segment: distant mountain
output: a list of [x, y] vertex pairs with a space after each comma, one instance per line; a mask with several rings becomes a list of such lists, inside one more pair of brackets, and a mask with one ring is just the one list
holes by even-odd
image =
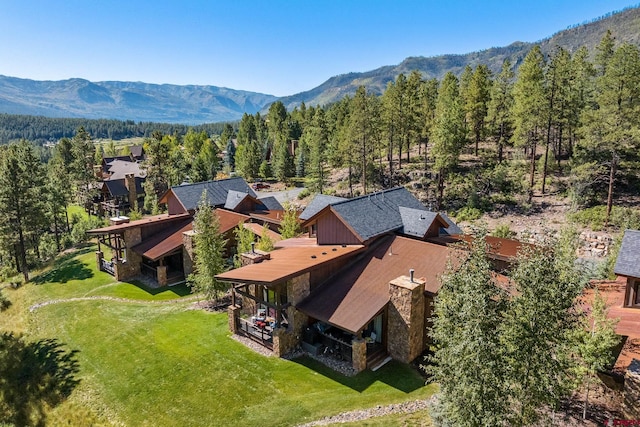
[[[137, 121], [189, 124], [196, 124], [239, 120], [244, 113], [266, 112], [270, 104], [279, 98], [289, 110], [303, 102], [309, 106], [324, 105], [340, 100], [346, 95], [352, 95], [361, 84], [370, 91], [379, 94], [383, 92], [388, 82], [395, 80], [400, 73], [408, 74], [414, 70], [420, 70], [425, 78], [442, 78], [449, 70], [459, 76], [467, 65], [474, 67], [479, 64], [486, 64], [494, 73], [498, 73], [504, 60], [508, 57], [514, 65], [518, 66], [535, 43], [515, 42], [505, 47], [497, 47], [461, 55], [445, 55], [433, 57], [408, 57], [401, 64], [385, 66], [366, 72], [345, 74], [333, 77], [314, 89], [282, 98], [269, 95], [212, 86], [182, 86], [166, 84], [160, 85], [137, 82], [92, 82], [81, 79], [72, 79], [61, 81], [38, 81], [0, 76], [0, 113], [72, 118], [132, 120]], [[561, 46], [572, 52], [585, 45], [592, 53], [609, 28], [617, 40], [640, 45], [640, 8], [636, 7], [595, 19], [591, 22], [575, 26], [538, 42], [545, 54], [551, 53], [556, 46]]]
[[279, 98], [289, 110], [304, 101], [307, 106], [324, 105], [337, 101], [346, 95], [354, 95], [359, 85], [364, 85], [370, 92], [381, 94], [389, 81], [394, 81], [401, 72], [407, 75], [414, 70], [420, 70], [425, 78], [441, 78], [450, 71], [459, 76], [467, 65], [474, 67], [480, 64], [486, 64], [495, 74], [499, 73], [503, 62], [507, 58], [517, 67], [522, 61], [530, 49], [536, 44], [540, 45], [544, 54], [551, 54], [557, 45], [574, 52], [583, 45], [592, 53], [608, 29], [610, 29], [617, 41], [640, 45], [640, 8], [635, 7], [623, 10], [559, 32], [552, 36], [536, 43], [515, 42], [505, 47], [496, 47], [477, 52], [459, 55], [444, 55], [432, 57], [408, 57], [399, 65], [384, 66], [371, 71], [359, 73], [350, 73], [332, 77], [321, 85], [308, 91], [285, 97]]
[[161, 85], [138, 82], [92, 82], [82, 79], [72, 79], [60, 81], [37, 81], [4, 76], [0, 76], [0, 113], [20, 114], [51, 117], [130, 120], [148, 122], [195, 124], [239, 120], [245, 112], [253, 115], [276, 100], [276, 96], [212, 86], [184, 86], [165, 84]]

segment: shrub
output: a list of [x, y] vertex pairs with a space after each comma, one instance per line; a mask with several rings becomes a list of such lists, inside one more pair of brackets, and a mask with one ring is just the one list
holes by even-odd
[[482, 215], [482, 211], [476, 208], [472, 207], [465, 206], [456, 213], [455, 217], [458, 222], [467, 221], [474, 221], [479, 219]]
[[39, 245], [39, 249], [40, 255], [43, 261], [46, 261], [56, 256], [58, 252], [58, 250], [55, 238], [53, 234], [48, 233], [43, 235], [40, 239]]
[[307, 197], [311, 194], [309, 189], [308, 188], [304, 188], [297, 196], [298, 200], [301, 200]]
[[[582, 226], [590, 228], [595, 231], [603, 230], [606, 216], [606, 206], [600, 205], [581, 210], [569, 215], [570, 220]], [[640, 211], [637, 209], [613, 206], [609, 220], [609, 226], [625, 229], [630, 228], [632, 229], [640, 227]]]
[[11, 302], [3, 293], [1, 288], [0, 290], [0, 312], [5, 310], [10, 307], [11, 303]]
[[496, 237], [503, 238], [510, 238], [508, 239], [514, 238], [516, 233], [511, 230], [508, 224], [499, 224], [495, 229], [491, 235]]
[[91, 218], [81, 220], [74, 225], [71, 232], [71, 239], [74, 245], [77, 245], [85, 242], [89, 239], [86, 233], [90, 229], [102, 227], [104, 225], [104, 221], [103, 221], [98, 218], [94, 217], [89, 217]]

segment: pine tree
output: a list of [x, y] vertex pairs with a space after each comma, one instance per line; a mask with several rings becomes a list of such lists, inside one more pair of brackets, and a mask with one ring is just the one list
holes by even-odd
[[22, 272], [25, 282], [29, 282], [29, 269], [28, 254], [29, 246], [36, 248], [43, 227], [45, 223], [45, 214], [42, 197], [44, 184], [44, 176], [41, 164], [29, 142], [23, 140], [18, 143], [3, 147], [0, 159], [0, 215], [3, 219], [0, 223], [3, 244], [8, 251], [15, 253], [17, 269]]
[[217, 280], [215, 276], [225, 270], [224, 253], [226, 242], [220, 232], [219, 218], [209, 204], [205, 190], [202, 195], [194, 219], [194, 254], [195, 258], [194, 267], [195, 272], [189, 275], [188, 282], [193, 292], [202, 292], [207, 299], [218, 299], [227, 288], [226, 284]]
[[474, 71], [469, 85], [466, 110], [467, 114], [467, 120], [472, 137], [475, 144], [475, 155], [478, 157], [479, 143], [484, 137], [486, 133], [485, 124], [488, 112], [488, 104], [490, 99], [491, 79], [491, 73], [486, 65], [478, 65]]
[[529, 203], [532, 202], [535, 173], [537, 144], [539, 139], [539, 134], [544, 125], [545, 109], [544, 84], [544, 59], [540, 48], [537, 44], [527, 55], [523, 63], [518, 70], [518, 76], [513, 88], [514, 102], [512, 112], [514, 123], [514, 140], [516, 146], [523, 147], [530, 157], [530, 172], [528, 197]]
[[474, 238], [470, 251], [458, 267], [451, 263], [442, 279], [442, 286], [436, 298], [431, 336], [436, 349], [429, 369], [441, 389], [434, 418], [441, 418], [445, 425], [468, 426], [484, 426], [501, 425], [507, 411], [503, 375], [504, 368], [501, 358], [502, 351], [498, 333], [505, 306], [506, 294], [495, 284], [487, 256], [487, 248], [483, 235]]
[[597, 372], [606, 370], [614, 362], [613, 349], [620, 342], [620, 337], [615, 332], [617, 320], [609, 318], [605, 300], [596, 288], [594, 294], [590, 315], [583, 315], [581, 328], [576, 329], [577, 353], [580, 357], [578, 369], [578, 373], [582, 380], [582, 384], [585, 389], [585, 398], [583, 410], [583, 419], [586, 419], [588, 407], [590, 387], [598, 381]]
[[455, 167], [458, 163], [460, 152], [465, 143], [464, 116], [460, 103], [458, 80], [452, 73], [447, 73], [444, 78], [439, 89], [436, 107], [435, 121], [432, 131], [434, 167], [438, 174], [438, 192], [437, 209], [441, 209], [443, 196], [445, 175]]
[[508, 143], [511, 138], [513, 130], [511, 113], [511, 109], [513, 104], [513, 93], [512, 95], [514, 74], [510, 62], [507, 58], [503, 63], [501, 71], [494, 82], [491, 88], [491, 97], [488, 108], [489, 131], [496, 143], [498, 154], [498, 162], [502, 163], [504, 148]]

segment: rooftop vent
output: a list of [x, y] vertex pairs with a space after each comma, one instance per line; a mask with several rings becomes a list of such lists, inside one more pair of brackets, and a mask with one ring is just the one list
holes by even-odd
[[415, 271], [414, 269], [410, 269], [409, 272], [410, 278], [410, 282], [413, 283], [414, 283], [414, 275]]

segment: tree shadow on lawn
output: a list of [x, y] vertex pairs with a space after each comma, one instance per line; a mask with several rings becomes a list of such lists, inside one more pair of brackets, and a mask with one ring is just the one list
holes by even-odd
[[409, 366], [396, 361], [391, 361], [375, 372], [368, 369], [354, 376], [346, 376], [330, 368], [318, 361], [308, 356], [303, 356], [291, 360], [330, 379], [359, 392], [363, 392], [376, 382], [382, 382], [396, 389], [405, 393], [410, 393], [419, 389], [425, 386], [424, 379], [419, 375]]
[[91, 278], [94, 274], [93, 271], [80, 261], [76, 259], [71, 259], [61, 263], [57, 263], [57, 267], [45, 273], [35, 277], [32, 281], [34, 284], [39, 285], [46, 283], [59, 283], [64, 284], [71, 280], [82, 280]]
[[79, 364], [76, 357], [77, 350], [66, 351], [57, 339], [44, 339], [34, 342], [26, 342], [22, 336], [6, 333], [0, 334], [0, 398], [0, 421], [7, 422], [11, 425], [24, 426], [44, 426], [46, 422], [46, 409], [61, 404], [79, 383], [75, 376], [79, 371]]

